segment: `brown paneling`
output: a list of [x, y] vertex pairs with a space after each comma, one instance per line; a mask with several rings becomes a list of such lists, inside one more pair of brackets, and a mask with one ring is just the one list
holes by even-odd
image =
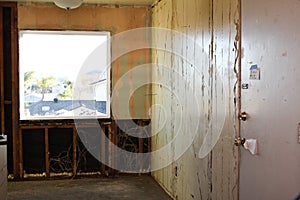
[[[19, 15], [18, 22], [18, 27], [21, 29], [52, 29], [75, 30], [92, 30], [109, 31], [113, 34], [139, 27], [143, 27], [149, 23], [148, 13], [148, 7], [135, 7], [131, 6], [117, 7], [112, 6], [90, 5], [84, 5], [76, 9], [67, 11], [57, 7], [53, 4], [33, 3], [19, 3], [18, 8]], [[47, 13], [47, 17], [45, 17], [45, 13]]]
[[[150, 34], [144, 36], [137, 38], [134, 36], [128, 40], [128, 33], [124, 40], [121, 36], [125, 31], [150, 26], [150, 11], [149, 7], [126, 6], [104, 6], [91, 4], [82, 6], [76, 9], [67, 11], [59, 8], [53, 4], [47, 3], [19, 3], [18, 8], [18, 25], [19, 29], [34, 29], [57, 30], [82, 30], [105, 31], [111, 32], [113, 39], [111, 44], [112, 54], [112, 86], [111, 90], [119, 93], [114, 100], [116, 115], [120, 119], [126, 119], [130, 118], [141, 119], [149, 119], [148, 113], [151, 103], [151, 96], [149, 96], [151, 87], [149, 85], [135, 92], [128, 103], [124, 104], [125, 95], [132, 91], [132, 83], [121, 83], [119, 87], [115, 87], [115, 83], [127, 72], [129, 72], [136, 67], [150, 62], [150, 53], [149, 49], [143, 49], [133, 52], [126, 52], [127, 49], [132, 51], [132, 45], [137, 42], [144, 46], [150, 43]], [[143, 75], [143, 79], [151, 81], [151, 71], [147, 70]], [[130, 109], [130, 115], [124, 111]], [[125, 55], [121, 55], [125, 50]], [[47, 12], [47, 17], [44, 16]]]
[[[118, 6], [84, 5], [76, 9], [67, 11], [59, 8], [51, 3], [18, 3], [18, 28], [25, 30], [63, 30], [106, 31], [111, 32], [112, 37], [116, 37], [124, 31], [149, 26], [151, 22], [150, 17], [150, 8], [145, 6], [144, 7], [128, 6]], [[124, 74], [138, 66], [150, 62], [150, 49], [143, 49], [132, 52], [128, 52], [124, 55], [118, 55], [125, 49], [131, 49], [131, 45], [135, 43], [134, 38], [130, 40], [116, 40], [119, 42], [111, 42], [112, 56], [116, 58], [112, 60], [111, 81], [111, 90], [118, 90], [121, 94], [116, 100], [117, 114], [118, 118], [148, 118], [148, 110], [151, 104], [151, 98], [148, 94], [150, 93], [151, 87], [148, 85], [135, 92], [131, 100], [126, 109], [130, 109], [131, 116], [124, 114], [123, 109], [125, 109], [122, 103], [122, 92], [129, 93], [133, 87], [120, 87], [116, 89], [114, 85]], [[80, 142], [75, 129], [72, 124], [66, 124], [62, 121], [62, 125], [58, 125], [41, 122], [29, 122], [23, 121], [21, 129], [35, 129], [62, 128], [73, 127], [73, 173], [74, 175], [81, 171], [94, 171], [98, 164], [95, 159], [91, 158], [87, 153], [88, 165], [86, 166], [80, 161], [81, 150], [85, 150]], [[113, 143], [117, 144], [116, 133], [117, 126], [105, 126], [105, 130]], [[109, 148], [105, 146], [104, 139], [101, 146], [103, 151], [101, 155], [105, 156]], [[144, 79], [151, 80], [151, 73], [148, 69], [143, 76]], [[139, 40], [144, 46], [150, 43], [149, 37], [144, 37], [144, 40]], [[106, 168], [103, 163], [100, 170], [105, 173]], [[48, 175], [49, 171], [48, 167], [49, 163], [46, 163], [46, 174]], [[114, 173], [116, 171], [109, 169], [110, 173]], [[89, 125], [83, 125], [90, 129]], [[47, 143], [45, 147], [47, 153]], [[112, 165], [116, 164], [112, 160]], [[49, 158], [45, 155], [47, 161]], [[115, 159], [113, 158], [104, 158], [107, 159]], [[47, 17], [44, 16], [47, 12]]]

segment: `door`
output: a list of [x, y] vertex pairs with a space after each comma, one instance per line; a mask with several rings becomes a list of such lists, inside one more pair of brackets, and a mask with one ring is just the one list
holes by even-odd
[[300, 103], [300, 0], [241, 0], [242, 6], [242, 63], [241, 70], [242, 76], [241, 81], [242, 85], [241, 96], [241, 110], [247, 112], [248, 116], [246, 121], [241, 121], [241, 136], [247, 139], [253, 138], [258, 140], [258, 155], [253, 155], [248, 151], [242, 148], [241, 152], [240, 175], [240, 200], [265, 200], [270, 199], [274, 200], [293, 199], [300, 191], [300, 145], [299, 141]]

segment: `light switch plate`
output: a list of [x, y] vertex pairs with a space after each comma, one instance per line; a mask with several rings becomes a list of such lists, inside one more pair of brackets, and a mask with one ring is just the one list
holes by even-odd
[[257, 64], [253, 64], [252, 66], [251, 64], [250, 71], [250, 75], [249, 79], [252, 80], [260, 80], [260, 69], [259, 69]]
[[250, 70], [250, 77], [248, 77], [252, 80], [260, 80], [260, 70], [258, 69], [254, 69], [256, 70]]

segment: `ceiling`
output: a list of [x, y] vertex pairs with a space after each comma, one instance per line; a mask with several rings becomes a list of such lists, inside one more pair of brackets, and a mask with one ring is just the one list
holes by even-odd
[[[109, 4], [126, 5], [151, 5], [158, 0], [83, 0], [83, 3], [101, 4]], [[12, 0], [10, 1], [25, 2], [53, 2], [53, 0]]]

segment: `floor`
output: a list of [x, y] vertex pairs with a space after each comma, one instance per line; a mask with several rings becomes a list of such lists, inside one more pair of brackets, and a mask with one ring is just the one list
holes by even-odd
[[33, 181], [13, 182], [8, 182], [8, 200], [38, 200], [42, 199], [49, 200], [75, 200], [79, 199], [90, 200], [125, 200], [137, 200], [141, 199], [146, 200], [169, 200], [171, 199], [150, 176], [146, 175], [138, 176], [132, 176], [126, 175], [113, 178], [86, 178], [62, 180]]

